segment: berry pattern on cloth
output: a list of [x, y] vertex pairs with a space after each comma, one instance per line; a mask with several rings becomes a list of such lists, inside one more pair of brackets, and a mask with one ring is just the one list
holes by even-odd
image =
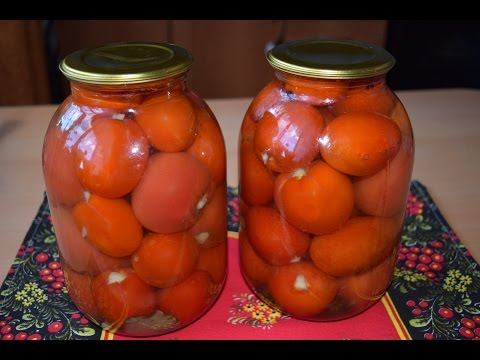
[[[393, 281], [388, 291], [389, 297], [411, 339], [480, 339], [480, 267], [474, 260], [442, 216], [422, 184], [412, 181], [398, 262]], [[104, 335], [99, 327], [92, 323], [78, 310], [70, 299], [65, 285], [46, 196], [26, 236], [0, 289], [0, 340], [82, 339], [101, 339]], [[290, 326], [299, 321], [281, 314], [262, 302], [249, 291], [228, 288], [228, 284], [222, 295], [228, 297], [227, 306], [214, 308], [209, 311], [222, 312], [222, 319], [227, 326], [237, 329], [243, 328], [267, 333]], [[238, 231], [239, 209], [237, 188], [228, 188], [228, 222], [230, 231]], [[348, 319], [337, 323], [347, 328], [355, 319]], [[177, 338], [182, 330], [162, 337]], [[369, 315], [368, 310], [360, 317]], [[318, 322], [318, 329], [324, 325]], [[230, 267], [231, 272], [238, 270]]]

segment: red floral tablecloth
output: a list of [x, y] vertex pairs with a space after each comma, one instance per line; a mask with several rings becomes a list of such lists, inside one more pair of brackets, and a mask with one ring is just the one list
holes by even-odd
[[[416, 181], [412, 181], [399, 257], [393, 281], [386, 295], [374, 306], [358, 316], [346, 320], [324, 323], [301, 321], [282, 315], [256, 298], [245, 284], [239, 270], [237, 238], [238, 220], [238, 201], [236, 188], [229, 188], [229, 272], [226, 285], [218, 301], [202, 318], [184, 329], [152, 339], [374, 339], [480, 339], [480, 267], [474, 260], [442, 216], [424, 186]], [[66, 290], [47, 202], [45, 198], [16, 256], [5, 280], [0, 289], [0, 336], [2, 340], [19, 339], [121, 339], [126, 338], [102, 330], [83, 316], [71, 301]]]

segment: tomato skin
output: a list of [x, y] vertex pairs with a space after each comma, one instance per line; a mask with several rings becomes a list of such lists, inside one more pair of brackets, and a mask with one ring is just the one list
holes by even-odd
[[185, 152], [178, 153], [157, 153], [150, 157], [147, 168], [142, 178], [132, 193], [132, 208], [140, 223], [149, 230], [160, 233], [172, 233], [182, 231], [193, 225], [200, 215], [200, 211], [197, 206], [204, 195], [209, 199], [211, 185], [209, 172], [197, 159]]
[[138, 247], [142, 241], [143, 233], [142, 227], [135, 217], [131, 207], [127, 201], [123, 199], [108, 199], [92, 194], [86, 202], [81, 202], [74, 207], [73, 212], [77, 226], [85, 233], [85, 237], [99, 250], [105, 254], [114, 257], [122, 257], [131, 255]]
[[145, 133], [149, 141], [154, 147], [160, 151], [169, 152], [177, 152], [186, 150], [194, 141], [198, 122], [193, 106], [187, 97], [183, 95], [175, 94], [171, 96], [162, 94], [161, 95], [152, 97], [144, 102], [136, 111], [136, 120]]
[[185, 279], [191, 274], [195, 267], [199, 253], [199, 248], [196, 241], [190, 233], [187, 231], [170, 234], [157, 234], [151, 233], [144, 238], [140, 247], [132, 256], [132, 264], [133, 268], [140, 278], [146, 283], [153, 286], [161, 288], [169, 287], [177, 284]]
[[317, 236], [313, 238], [310, 248], [310, 256], [314, 264], [321, 270], [328, 274], [339, 277], [346, 276], [364, 271], [376, 265], [386, 258], [391, 252], [393, 248], [398, 242], [401, 229], [401, 223], [397, 219], [366, 216], [352, 218], [343, 225], [341, 229], [329, 234]]
[[212, 302], [213, 297], [216, 293], [211, 277], [206, 271], [195, 271], [186, 279], [180, 283], [171, 287], [163, 289], [157, 292], [156, 299], [156, 305], [158, 309], [167, 314], [173, 315], [181, 325], [185, 325], [193, 321], [205, 312]]
[[272, 265], [285, 265], [297, 259], [306, 255], [310, 244], [310, 240], [307, 234], [294, 227], [284, 220], [276, 210], [268, 207], [259, 206], [249, 208], [245, 218], [245, 226], [248, 237], [253, 248], [265, 261]]
[[355, 206], [364, 213], [369, 215], [384, 216], [391, 216], [404, 213], [405, 209], [413, 166], [413, 153], [411, 148], [407, 149], [403, 146], [394, 158], [388, 162], [387, 166], [375, 174], [368, 176], [356, 178], [353, 182], [353, 186], [355, 195]]
[[123, 324], [126, 319], [135, 316], [149, 316], [155, 311], [155, 293], [154, 288], [144, 283], [132, 269], [127, 268], [114, 271], [106, 271], [97, 276], [92, 284], [93, 297], [98, 308], [103, 317], [110, 325], [117, 326]]
[[273, 273], [274, 267], [263, 260], [255, 251], [252, 247], [245, 231], [240, 231], [239, 236], [239, 245], [241, 270], [247, 281], [251, 282], [254, 287], [265, 285]]
[[218, 186], [225, 182], [226, 172], [226, 153], [224, 139], [218, 124], [211, 113], [205, 109], [197, 109], [196, 112], [198, 119], [198, 125], [196, 138], [192, 145], [188, 148], [187, 152], [200, 161], [209, 171], [215, 185]]
[[199, 253], [198, 260], [196, 266], [196, 270], [203, 270], [210, 274], [213, 280], [214, 284], [218, 286], [223, 284], [225, 280], [227, 273], [228, 252], [227, 251], [227, 240], [214, 247], [208, 248], [201, 248]]
[[356, 83], [352, 83], [350, 86], [343, 99], [332, 105], [331, 107], [335, 115], [352, 112], [365, 111], [376, 112], [388, 116], [391, 114], [395, 104], [395, 98], [392, 92], [383, 81], [373, 81], [366, 83], [363, 79]]
[[266, 111], [284, 101], [288, 101], [288, 95], [279, 80], [275, 79], [266, 85], [255, 97], [249, 107], [247, 111], [251, 116], [253, 121], [256, 122], [264, 115]]
[[211, 197], [208, 201], [198, 220], [190, 229], [190, 231], [201, 247], [213, 247], [227, 240], [227, 190], [225, 184], [216, 189]]
[[300, 318], [307, 318], [319, 315], [322, 311], [326, 310], [333, 301], [337, 292], [337, 284], [335, 279], [316, 268], [313, 264], [301, 261], [300, 262], [278, 267], [271, 278], [268, 283], [268, 288], [274, 300], [284, 312]]
[[354, 195], [352, 183], [346, 175], [337, 171], [322, 161], [316, 161], [307, 168], [293, 173], [282, 174], [277, 177], [275, 184], [275, 202], [280, 212], [289, 223], [306, 232], [316, 234], [326, 234], [336, 230], [342, 226], [351, 215], [354, 204]]
[[265, 167], [265, 166], [255, 154], [253, 144], [249, 143], [240, 144], [240, 195], [245, 202], [251, 205], [266, 205], [272, 202], [273, 198], [275, 179], [275, 177], [271, 171]]
[[92, 289], [93, 278], [89, 274], [74, 272], [68, 265], [62, 267], [64, 274], [65, 280], [68, 290], [68, 294], [80, 311], [86, 314], [97, 322], [102, 318], [101, 314], [94, 300]]
[[292, 93], [292, 98], [298, 101], [301, 101], [316, 106], [322, 106], [334, 104], [343, 98], [347, 90], [347, 86], [343, 80], [311, 79], [291, 74], [285, 74], [285, 88], [287, 91]]
[[73, 85], [72, 88], [72, 99], [74, 103], [80, 106], [86, 106], [96, 108], [102, 108], [110, 110], [123, 111], [136, 107], [142, 102], [142, 95], [138, 94], [133, 94], [129, 92], [100, 92], [86, 89], [86, 88]]
[[83, 186], [92, 193], [109, 198], [117, 198], [125, 195], [132, 191], [145, 171], [148, 160], [148, 142], [139, 126], [132, 120], [99, 119], [92, 123], [91, 128], [85, 132], [78, 142], [75, 153], [77, 173]]
[[131, 263], [128, 257], [123, 258], [113, 257], [106, 255], [93, 246], [86, 238], [82, 237], [81, 229], [77, 226], [71, 209], [60, 207], [61, 208], [52, 207], [51, 210], [52, 219], [54, 224], [57, 243], [62, 257], [63, 263], [65, 263], [75, 271], [80, 272], [86, 272], [95, 275], [108, 269], [116, 269], [126, 267]]
[[356, 112], [340, 115], [327, 125], [322, 134], [320, 141], [320, 153], [323, 158], [329, 165], [338, 170], [347, 174], [357, 176], [366, 176], [374, 174], [386, 166], [389, 160], [393, 159], [400, 147], [402, 136], [398, 126], [389, 118], [381, 114], [365, 112]]
[[318, 141], [325, 126], [325, 122], [320, 111], [314, 107], [300, 102], [286, 102], [280, 104], [266, 112], [259, 121], [255, 133], [254, 141], [255, 151], [258, 158], [263, 160], [266, 166], [271, 170], [277, 172], [288, 172], [307, 165], [319, 154], [319, 145]]
[[75, 164], [75, 158], [71, 149], [66, 146], [68, 134], [61, 131], [57, 126], [49, 129], [45, 137], [43, 148], [42, 158], [45, 182], [51, 204], [61, 204], [70, 206], [75, 204], [83, 199], [83, 188], [77, 176]]
[[397, 259], [398, 248], [394, 247], [392, 254], [379, 264], [362, 273], [350, 276], [344, 279], [339, 291], [339, 295], [345, 299], [353, 308], [359, 308], [363, 309], [372, 304], [383, 296], [389, 285], [392, 279], [395, 266]]

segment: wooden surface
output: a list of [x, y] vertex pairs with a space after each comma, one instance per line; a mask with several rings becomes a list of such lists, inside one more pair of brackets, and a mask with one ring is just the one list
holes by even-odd
[[[480, 222], [477, 217], [480, 212], [480, 168], [479, 164], [480, 148], [480, 90], [452, 89], [450, 90], [406, 91], [398, 94], [410, 115], [414, 130], [416, 145], [416, 153], [413, 177], [421, 181], [427, 188], [446, 219], [472, 253], [476, 260], [480, 261]], [[3, 280], [42, 200], [44, 187], [41, 165], [41, 151], [44, 133], [56, 106], [25, 106], [23, 107], [0, 107], [0, 279]], [[227, 146], [228, 168], [228, 185], [237, 186], [237, 144], [238, 134], [243, 115], [250, 102], [250, 98], [212, 100], [208, 102], [221, 124]]]

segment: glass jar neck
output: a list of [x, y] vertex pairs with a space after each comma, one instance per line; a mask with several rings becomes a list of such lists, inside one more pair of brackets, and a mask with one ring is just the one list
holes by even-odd
[[74, 81], [70, 81], [70, 86], [73, 97], [79, 92], [89, 91], [90, 92], [96, 92], [98, 96], [102, 96], [102, 94], [123, 93], [129, 92], [130, 93], [151, 93], [160, 91], [165, 92], [182, 92], [186, 91], [186, 73], [184, 73], [176, 76], [148, 82], [140, 83], [119, 85], [99, 84], [91, 84]]
[[293, 74], [275, 69], [275, 77], [280, 81], [286, 84], [295, 85], [301, 84], [302, 87], [311, 87], [315, 88], [320, 83], [322, 87], [335, 88], [344, 88], [347, 84], [350, 89], [373, 88], [373, 87], [386, 86], [386, 74], [378, 75], [369, 77], [354, 79], [334, 79], [310, 77]]

